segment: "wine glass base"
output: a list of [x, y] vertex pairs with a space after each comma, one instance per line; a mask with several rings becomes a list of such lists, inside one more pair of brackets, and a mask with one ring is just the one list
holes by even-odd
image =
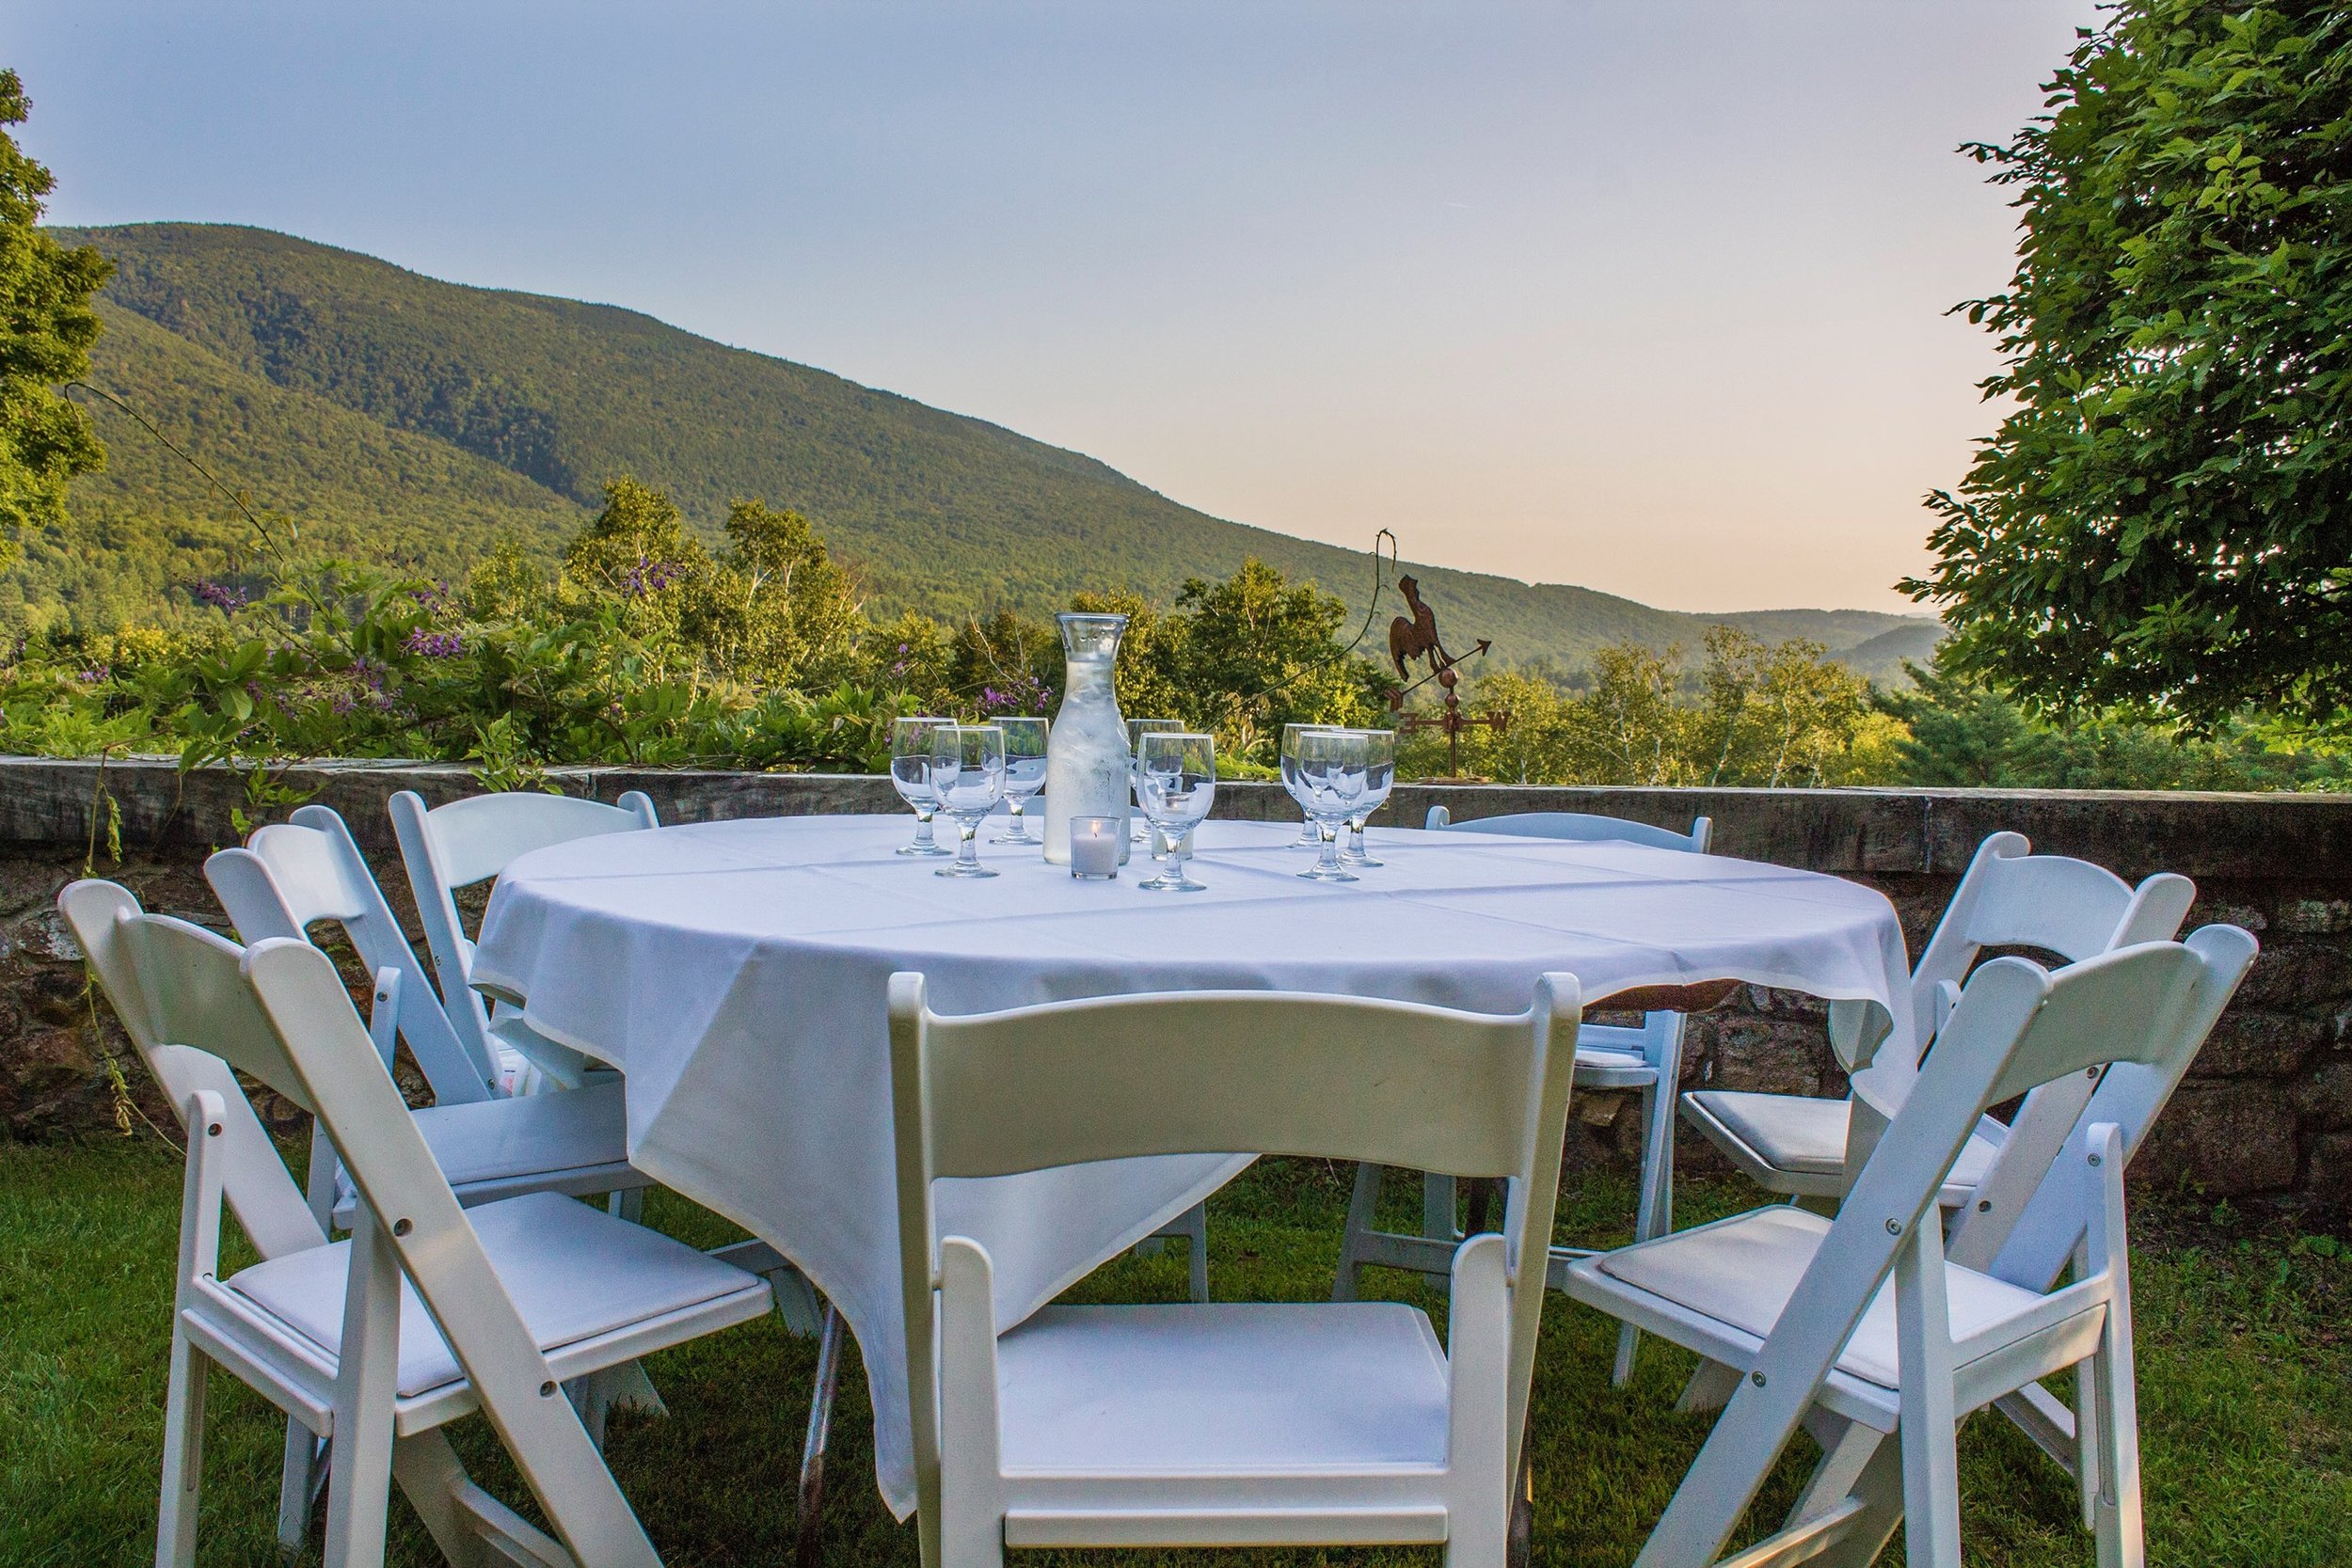
[[1010, 830], [999, 833], [989, 842], [995, 845], [1027, 846], [1034, 847], [1041, 846], [1043, 839], [1026, 832], [1025, 825], [1017, 825]]
[[952, 855], [954, 851], [935, 844], [913, 844], [898, 848], [896, 852], [899, 856], [934, 858]]
[[1365, 856], [1342, 855], [1342, 865], [1354, 869], [1379, 868], [1385, 865], [1383, 862]]
[[1345, 869], [1329, 869], [1319, 864], [1296, 875], [1303, 879], [1311, 879], [1331, 882], [1353, 882], [1360, 879]]
[[934, 875], [943, 878], [966, 879], [979, 879], [993, 878], [999, 875], [997, 871], [977, 863], [971, 864], [960, 863], [936, 869]]
[[1145, 891], [1181, 893], [1186, 892], [1206, 891], [1206, 885], [1186, 878], [1173, 880], [1164, 875], [1137, 884], [1138, 890]]

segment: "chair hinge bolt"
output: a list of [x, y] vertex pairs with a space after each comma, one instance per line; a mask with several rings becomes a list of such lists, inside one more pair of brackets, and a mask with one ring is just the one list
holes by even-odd
[[1767, 1375], [1762, 1370], [1754, 1370], [1749, 1376], [1754, 1386], [1760, 1387], [1766, 1386], [1767, 1382]]
[[1902, 1222], [1894, 1218], [1889, 1218], [1884, 1223], [1885, 1231], [1891, 1236], [1900, 1236], [1903, 1227]]

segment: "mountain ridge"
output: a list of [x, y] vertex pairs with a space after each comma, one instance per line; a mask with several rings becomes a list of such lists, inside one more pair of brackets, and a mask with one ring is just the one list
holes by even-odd
[[[187, 429], [200, 455], [257, 492], [283, 493], [283, 450], [304, 420], [322, 419], [351, 466], [311, 508], [319, 523], [363, 537], [421, 507], [465, 513], [463, 527], [422, 523], [437, 555], [455, 556], [509, 516], [537, 542], [563, 507], [593, 508], [602, 483], [623, 471], [670, 492], [698, 529], [713, 530], [728, 501], [748, 495], [803, 511], [872, 587], [879, 604], [954, 614], [1004, 605], [1041, 614], [1080, 590], [1131, 587], [1166, 601], [1187, 577], [1224, 577], [1250, 554], [1341, 596], [1359, 622], [1372, 571], [1363, 554], [1199, 513], [1089, 456], [829, 372], [699, 337], [627, 307], [446, 283], [362, 253], [242, 226], [154, 224], [55, 230], [62, 241], [98, 245], [119, 266], [105, 293], [111, 328], [128, 314], [200, 355], [166, 382], [166, 420]], [[1760, 610], [1695, 617], [1583, 588], [1407, 562], [1454, 641], [1490, 637], [1502, 659], [1580, 662], [1604, 641], [1694, 644], [1709, 624], [1744, 626], [1772, 641], [1804, 634], [1839, 651], [1924, 619], [1870, 611]], [[134, 474], [77, 482], [74, 499], [119, 522], [145, 502], [163, 519], [186, 511], [189, 500], [136, 462]], [[134, 328], [100, 340], [101, 376], [137, 371], [149, 387], [168, 349]], [[184, 405], [200, 382], [247, 412], [246, 449], [201, 451], [219, 424]], [[410, 440], [390, 448], [322, 415], [327, 405]], [[389, 488], [384, 473], [405, 463], [432, 483]], [[112, 449], [139, 436], [118, 415], [101, 426]], [[532, 487], [521, 492], [489, 477], [485, 465]]]

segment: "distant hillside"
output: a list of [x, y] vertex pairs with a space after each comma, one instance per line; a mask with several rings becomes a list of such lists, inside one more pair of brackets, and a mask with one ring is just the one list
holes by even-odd
[[[548, 559], [587, 515], [578, 505], [481, 458], [432, 438], [392, 429], [310, 393], [279, 388], [103, 299], [104, 329], [94, 356], [93, 380], [136, 407], [175, 443], [197, 455], [264, 514], [283, 514], [309, 542], [338, 552], [447, 578], [460, 575], [503, 536]], [[122, 414], [100, 403], [96, 417], [107, 443], [107, 466], [72, 487], [72, 525], [26, 538], [23, 562], [0, 578], [0, 624], [37, 624], [61, 617], [102, 627], [145, 617], [196, 578], [234, 573], [254, 563], [252, 531], [230, 501]]]
[[[570, 526], [607, 479], [624, 471], [671, 492], [697, 525], [713, 528], [731, 499], [751, 495], [808, 513], [881, 601], [950, 613], [999, 604], [1044, 613], [1082, 590], [1126, 586], [1167, 599], [1187, 576], [1222, 577], [1251, 554], [1343, 596], [1359, 615], [1370, 575], [1364, 555], [1208, 516], [1159, 495], [1093, 459], [790, 362], [714, 343], [624, 309], [442, 283], [368, 257], [257, 229], [160, 223], [58, 232], [65, 241], [97, 245], [119, 261], [98, 375], [188, 442], [232, 483], [384, 553], [460, 563], [504, 529], [543, 543]], [[1773, 640], [1805, 634], [1839, 650], [1911, 622], [1864, 611], [1772, 611], [1700, 619], [1587, 590], [1409, 564], [1454, 641], [1491, 637], [1501, 657], [1581, 662], [1597, 644], [1625, 639], [1694, 646], [1708, 621], [1731, 620]], [[99, 416], [115, 461], [109, 474], [76, 484], [76, 509], [108, 525], [218, 520], [119, 414]], [[169, 579], [170, 558], [136, 562], [133, 585], [99, 592], [107, 565], [82, 546], [79, 579], [58, 541], [26, 563], [18, 591], [33, 601], [53, 589], [112, 605]]]

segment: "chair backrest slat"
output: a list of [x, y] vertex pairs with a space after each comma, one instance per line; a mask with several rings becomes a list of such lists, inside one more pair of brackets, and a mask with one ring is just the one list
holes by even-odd
[[58, 908], [131, 1040], [180, 1117], [198, 1090], [218, 1094], [225, 1107], [221, 1145], [225, 1194], [246, 1234], [265, 1259], [322, 1244], [326, 1238], [231, 1069], [232, 1063], [308, 1108], [308, 1102], [268, 1025], [235, 975], [236, 945], [183, 922], [144, 914], [133, 895], [115, 883], [87, 879], [62, 891]]
[[[1909, 1002], [1913, 1011], [1912, 1049], [1901, 1053], [1882, 1049], [1853, 1079], [1857, 1091], [1882, 1112], [1900, 1106], [1919, 1070], [1919, 1053], [1938, 1037], [1942, 1025], [1940, 993], [1966, 978], [1987, 947], [2029, 947], [2075, 962], [2122, 946], [2172, 939], [2194, 898], [2194, 883], [2173, 873], [2155, 873], [2135, 887], [2091, 862], [2034, 853], [2025, 835], [2002, 831], [1982, 840], [1912, 974]], [[1833, 1032], [1853, 1033], [1859, 1012], [1833, 1007]]]
[[306, 940], [310, 924], [328, 919], [341, 926], [372, 975], [389, 970], [399, 976], [397, 1027], [440, 1103], [465, 1103], [496, 1097], [497, 1070], [486, 1051], [469, 1042], [453, 1024], [431, 981], [341, 816], [329, 808], [313, 804], [298, 809], [290, 823], [264, 826], [242, 847], [219, 851], [206, 861], [206, 875], [246, 943], [276, 938]]
[[391, 797], [389, 809], [404, 864], [438, 980], [445, 1012], [469, 1051], [496, 1078], [496, 1053], [491, 1043], [489, 1008], [470, 985], [472, 942], [466, 934], [454, 899], [455, 890], [496, 876], [522, 853], [578, 838], [656, 827], [660, 824], [650, 799], [639, 790], [624, 793], [617, 805], [529, 791], [484, 795], [429, 809], [418, 793], [403, 790]]
[[1057, 1004], [970, 1020], [933, 1018], [925, 1054], [933, 1177], [993, 1176], [1113, 1158], [1235, 1150], [1358, 1160], [1462, 1176], [1508, 1177], [1526, 1165], [1543, 1051], [1524, 1019], [1486, 1018], [1396, 1003], [1256, 992], [1206, 992]]
[[631, 790], [619, 805], [539, 792], [518, 791], [470, 796], [422, 813], [434, 858], [446, 886], [453, 891], [494, 877], [516, 858], [536, 849], [581, 838], [658, 826], [648, 798]]
[[2186, 994], [2178, 1001], [2179, 1016], [2150, 1031], [2163, 1051], [2137, 1060], [2120, 1059], [2078, 1076], [2096, 1079], [2089, 1097], [2071, 1096], [2058, 1105], [2074, 1113], [2063, 1126], [2036, 1129], [2035, 1101], [2074, 1078], [2046, 1084], [2031, 1095], [1951, 1240], [1950, 1258], [2027, 1289], [2046, 1291], [2057, 1280], [2090, 1225], [2079, 1183], [2061, 1180], [2060, 1171], [2090, 1152], [2088, 1140], [2092, 1126], [2116, 1126], [2126, 1159], [2136, 1152], [2242, 981], [2259, 949], [2252, 936], [2234, 926], [2209, 926], [2191, 933], [2184, 944], [2202, 961]]
[[1424, 823], [1426, 829], [1547, 838], [1577, 842], [1621, 841], [1662, 848], [1706, 853], [1711, 838], [1711, 819], [1696, 816], [1688, 833], [1605, 815], [1566, 812], [1520, 813], [1457, 822], [1452, 821], [1449, 807], [1431, 806]]

